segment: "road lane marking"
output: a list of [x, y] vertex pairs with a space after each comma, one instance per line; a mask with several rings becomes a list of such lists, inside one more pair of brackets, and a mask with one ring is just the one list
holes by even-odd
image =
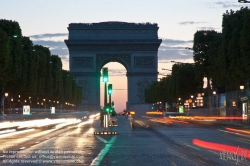
[[96, 136], [97, 138], [106, 144], [108, 143], [108, 141], [97, 135]]
[[0, 138], [2, 138], [15, 135], [24, 133], [33, 131], [36, 129], [28, 129], [26, 130], [18, 131], [5, 134], [0, 135]]
[[174, 162], [170, 163], [175, 166], [177, 166]]
[[11, 132], [15, 132], [17, 130], [15, 129], [7, 129], [9, 130], [0, 131], [0, 134], [10, 133]]
[[249, 137], [249, 135], [238, 133], [228, 131], [217, 129], [217, 130], [227, 133], [238, 135], [246, 137]]
[[108, 144], [107, 142], [105, 146], [98, 155], [92, 162], [90, 166], [99, 166], [101, 162], [105, 156], [106, 154], [109, 150], [112, 145], [117, 137], [118, 136], [113, 136], [109, 142], [108, 140]]

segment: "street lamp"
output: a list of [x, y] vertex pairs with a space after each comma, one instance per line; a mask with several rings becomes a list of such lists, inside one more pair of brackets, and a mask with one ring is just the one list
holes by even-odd
[[180, 105], [181, 103], [181, 98], [178, 98], [179, 102]]
[[244, 86], [242, 84], [240, 87], [240, 90], [244, 90]]
[[13, 99], [12, 97], [11, 100], [10, 105], [11, 111], [12, 113], [11, 103], [12, 105]]
[[45, 109], [45, 113], [46, 111], [46, 99], [43, 99], [44, 103], [45, 103], [44, 107]]
[[8, 93], [5, 93], [5, 96], [3, 106], [3, 113], [4, 115], [4, 111], [5, 99], [6, 98], [8, 97]]

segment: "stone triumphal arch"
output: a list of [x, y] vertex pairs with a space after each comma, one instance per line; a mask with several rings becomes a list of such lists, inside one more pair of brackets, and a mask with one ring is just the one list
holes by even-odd
[[162, 41], [161, 39], [158, 39], [158, 28], [157, 24], [145, 23], [110, 22], [102, 22], [98, 23], [70, 23], [68, 29], [69, 33], [68, 38], [65, 42], [69, 50], [70, 71], [75, 78], [78, 84], [82, 86], [82, 92], [83, 96], [82, 101], [81, 110], [99, 110], [100, 106], [100, 84], [101, 70], [104, 65], [109, 62], [119, 62], [127, 69], [128, 91], [127, 109], [133, 104], [138, 104], [145, 103], [144, 98], [144, 89], [153, 81], [157, 81], [158, 70], [157, 72], [158, 64], [158, 49]]

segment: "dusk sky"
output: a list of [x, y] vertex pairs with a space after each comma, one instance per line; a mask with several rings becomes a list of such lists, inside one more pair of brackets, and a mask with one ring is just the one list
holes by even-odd
[[[129, 0], [35, 0], [24, 0], [20, 1], [16, 0], [0, 0], [0, 19], [4, 19], [17, 21], [21, 27], [23, 36], [29, 36], [35, 45], [36, 44], [50, 47], [51, 53], [60, 56], [63, 62], [63, 69], [69, 70], [69, 55], [67, 47], [63, 41], [68, 38], [68, 32], [67, 28], [70, 23], [93, 23], [109, 21], [116, 21], [142, 23], [148, 22], [153, 23], [157, 23], [159, 28], [158, 35], [163, 41], [158, 52], [158, 65], [159, 79], [170, 72], [161, 68], [171, 69], [173, 64], [169, 61], [188, 62], [193, 62], [193, 55], [191, 51], [185, 49], [185, 47], [192, 47], [194, 33], [198, 30], [214, 30], [220, 32], [222, 31], [222, 14], [231, 9], [238, 10], [243, 6], [250, 5], [246, 4], [238, 3], [238, 0], [229, 0], [225, 1], [215, 0]], [[115, 102], [116, 110], [120, 111], [126, 108], [127, 94], [127, 80], [125, 67], [118, 63], [109, 63], [104, 66], [109, 68], [110, 82], [108, 82], [113, 84], [114, 92], [112, 99]], [[101, 101], [103, 104], [103, 92], [101, 92]]]

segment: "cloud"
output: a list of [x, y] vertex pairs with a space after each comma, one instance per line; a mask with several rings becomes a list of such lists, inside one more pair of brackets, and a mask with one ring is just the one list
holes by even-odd
[[45, 47], [49, 47], [49, 48], [51, 52], [51, 54], [57, 55], [61, 55], [59, 56], [66, 58], [64, 57], [69, 55], [67, 46], [66, 45], [63, 41], [50, 41], [40, 40], [36, 40], [32, 42], [36, 45], [41, 45]]
[[184, 49], [187, 47], [191, 47], [193, 43], [193, 40], [181, 40], [167, 39], [163, 39], [161, 46], [159, 47], [158, 54], [158, 61], [161, 62], [172, 60], [180, 60], [193, 59], [193, 54], [190, 50]]
[[220, 6], [224, 8], [238, 8], [243, 6], [247, 6], [248, 5], [244, 3], [240, 3], [236, 0], [234, 2], [230, 1], [221, 1], [215, 2], [215, 4]]
[[57, 47], [62, 48], [67, 48], [66, 43], [65, 45], [64, 41], [58, 41], [44, 40], [36, 40], [32, 42], [35, 44], [36, 44], [44, 46], [49, 46], [51, 48], [59, 48]]
[[33, 43], [35, 45], [41, 45], [45, 47], [49, 47], [49, 48], [51, 52], [51, 54], [56, 55], [57, 55], [63, 60], [67, 60], [69, 57], [68, 49], [66, 45], [63, 41], [54, 41], [38, 40], [34, 40]]
[[221, 28], [208, 27], [195, 27], [199, 30], [214, 30], [219, 29]]
[[28, 36], [32, 39], [37, 39], [35, 40], [39, 39], [48, 38], [59, 37], [63, 37], [68, 36], [68, 33], [57, 33], [53, 34], [48, 33], [44, 34], [34, 35]]
[[185, 21], [183, 22], [179, 22], [180, 25], [187, 25], [192, 24], [190, 25], [194, 24], [198, 24], [206, 23], [208, 22], [199, 22], [189, 21]]
[[[193, 55], [192, 51], [185, 49], [185, 47], [192, 47], [193, 43], [193, 40], [181, 40], [169, 39], [165, 38], [162, 42], [160, 48], [159, 46], [158, 55], [158, 61], [159, 63], [168, 62], [171, 60], [182, 60], [193, 59]], [[58, 55], [62, 60], [65, 65], [69, 63], [69, 54], [68, 49], [64, 41], [41, 40], [40, 40], [34, 40], [33, 42], [34, 44], [49, 47], [51, 54]], [[124, 69], [125, 70], [120, 69], [114, 70], [110, 69], [110, 74], [117, 76], [122, 76], [126, 75], [126, 70]], [[36, 36], [38, 35], [33, 35]]]
[[109, 69], [109, 75], [114, 76], [125, 76], [127, 71], [125, 70], [127, 69]]

